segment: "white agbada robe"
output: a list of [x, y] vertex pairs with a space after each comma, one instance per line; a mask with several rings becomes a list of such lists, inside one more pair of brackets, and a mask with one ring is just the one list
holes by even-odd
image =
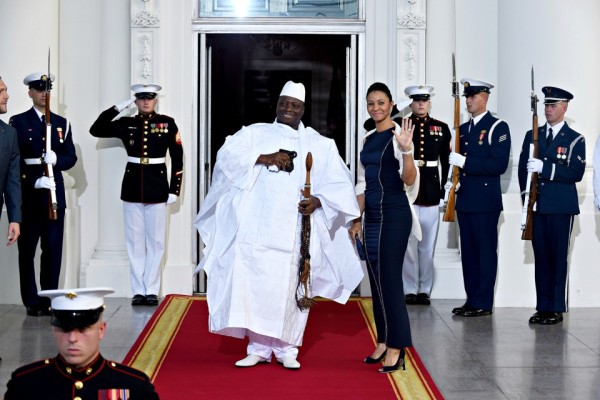
[[[287, 125], [274, 122], [253, 124], [228, 137], [218, 153], [211, 186], [197, 216], [195, 224], [205, 245], [204, 254], [196, 271], [204, 269], [207, 274], [207, 299], [209, 310], [209, 331], [242, 339], [248, 331], [279, 339], [296, 346], [300, 346], [309, 311], [299, 311], [295, 298], [298, 276], [301, 218], [297, 209], [306, 176], [305, 158], [308, 152], [312, 152], [311, 194], [319, 198], [322, 206], [312, 214], [312, 229], [310, 247], [311, 263], [311, 296], [320, 296], [344, 304], [365, 275], [347, 230], [360, 214], [350, 173], [340, 157], [334, 141], [301, 124], [297, 131]], [[255, 164], [259, 155], [277, 152], [281, 149], [296, 151], [298, 156], [293, 160], [295, 167], [291, 173], [269, 171], [266, 166]]]

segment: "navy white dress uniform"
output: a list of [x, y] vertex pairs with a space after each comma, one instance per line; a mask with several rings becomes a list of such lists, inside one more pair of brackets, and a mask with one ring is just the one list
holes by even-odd
[[[421, 118], [413, 113], [410, 117], [415, 127], [413, 138], [415, 163], [419, 169], [420, 181], [418, 193], [413, 203], [413, 207], [421, 225], [422, 238], [419, 242], [413, 233], [409, 238], [408, 246], [404, 257], [403, 278], [407, 304], [430, 304], [429, 297], [433, 284], [434, 253], [439, 223], [439, 205], [444, 196], [444, 189], [445, 178], [448, 174], [451, 134], [447, 124], [432, 117], [428, 114]], [[426, 85], [408, 86], [405, 90], [405, 94], [414, 101], [429, 101], [434, 88]]]
[[[134, 296], [132, 305], [157, 305], [160, 286], [160, 266], [164, 252], [166, 236], [166, 216], [167, 204], [175, 201], [181, 190], [183, 170], [183, 153], [180, 133], [173, 118], [152, 112], [148, 115], [140, 113], [132, 117], [126, 116], [113, 120], [119, 113], [135, 100], [131, 99], [102, 112], [90, 128], [90, 132], [93, 136], [101, 138], [115, 137], [121, 139], [127, 152], [128, 160], [122, 182], [121, 199], [124, 203], [125, 236], [131, 267], [131, 285]], [[155, 99], [161, 86], [152, 84], [138, 84], [131, 87], [137, 100]], [[168, 150], [171, 162], [171, 179], [167, 176], [166, 156]]]
[[[91, 399], [95, 400], [110, 399], [133, 400], [155, 400], [160, 398], [146, 374], [136, 369], [105, 359], [99, 352], [99, 337], [97, 343], [87, 343], [91, 359], [87, 365], [77, 366], [69, 364], [60, 353], [55, 357], [41, 360], [19, 368], [13, 372], [7, 386], [4, 400], [28, 400], [32, 399], [61, 400], [69, 399], [78, 400]], [[98, 322], [104, 309], [104, 296], [115, 291], [109, 288], [87, 288], [83, 289], [50, 290], [39, 292], [40, 296], [52, 297], [51, 305], [52, 315], [51, 323], [62, 332], [82, 331]]]
[[[460, 137], [460, 153], [450, 153], [450, 164], [460, 166], [459, 189], [456, 193], [456, 209], [460, 233], [460, 242], [464, 284], [467, 297], [464, 306], [453, 309], [453, 313], [462, 316], [477, 316], [488, 315], [492, 313], [498, 259], [497, 252], [499, 216], [503, 208], [500, 176], [507, 170], [511, 145], [510, 131], [507, 123], [491, 115], [489, 111], [485, 110], [459, 127]], [[463, 96], [468, 97], [489, 93], [493, 85], [486, 82], [468, 78], [460, 81], [464, 86]]]
[[[585, 138], [569, 127], [563, 116], [551, 126], [548, 122], [538, 129], [538, 158], [529, 158], [529, 149], [532, 142], [532, 131], [528, 131], [525, 136], [519, 160], [518, 174], [520, 187], [523, 194], [526, 186], [528, 171], [537, 172], [537, 200], [534, 207], [532, 244], [535, 258], [536, 312], [528, 322], [548, 325], [563, 321], [562, 313], [567, 311], [566, 296], [569, 242], [574, 218], [580, 212], [576, 182], [581, 181], [585, 170]], [[545, 108], [559, 106], [559, 103], [568, 103], [574, 96], [570, 93], [557, 87], [545, 87], [541, 89], [545, 96]]]
[[[34, 106], [26, 112], [12, 116], [9, 122], [17, 131], [21, 158], [22, 219], [21, 234], [18, 240], [20, 287], [23, 304], [27, 307], [27, 313], [33, 316], [48, 315], [49, 299], [39, 297], [35, 274], [34, 261], [38, 242], [41, 248], [40, 274], [39, 281], [42, 290], [54, 289], [58, 287], [62, 258], [65, 210], [66, 206], [64, 184], [62, 172], [68, 170], [74, 166], [77, 160], [71, 126], [68, 120], [57, 114], [51, 113], [51, 153], [46, 155], [46, 125], [43, 113]], [[49, 179], [45, 177], [44, 168], [45, 161], [53, 162], [54, 179], [57, 203], [57, 220], [50, 220], [48, 216], [48, 208], [50, 192], [45, 184]], [[23, 81], [30, 91], [46, 91], [46, 75], [39, 73], [31, 73]], [[50, 76], [49, 89], [55, 77]]]

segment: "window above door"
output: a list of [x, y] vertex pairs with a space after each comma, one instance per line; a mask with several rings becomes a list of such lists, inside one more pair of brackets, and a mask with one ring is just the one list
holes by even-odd
[[279, 18], [312, 18], [335, 19], [359, 19], [359, 4], [362, 0], [199, 0], [199, 18], [222, 17], [236, 17], [247, 18], [258, 17], [262, 18], [266, 17]]

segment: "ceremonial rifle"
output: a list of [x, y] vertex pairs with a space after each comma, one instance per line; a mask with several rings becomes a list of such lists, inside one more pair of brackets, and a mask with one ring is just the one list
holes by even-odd
[[[525, 195], [523, 204], [521, 225], [522, 233], [521, 240], [532, 240], [533, 234], [533, 209], [537, 199], [537, 185], [538, 173], [529, 172], [527, 176]], [[529, 158], [538, 158], [538, 124], [537, 105], [538, 99], [534, 87], [534, 70], [532, 65], [531, 72], [531, 84], [532, 90], [530, 100], [531, 98], [532, 124], [532, 142], [529, 149]]]
[[[301, 225], [300, 262], [298, 272], [299, 279], [296, 294], [296, 299], [297, 305], [300, 310], [311, 308], [314, 304], [314, 300], [309, 297], [310, 271], [310, 253], [311, 215], [303, 215]], [[304, 189], [301, 190], [304, 201], [310, 201], [311, 193], [310, 173], [313, 161], [311, 152], [308, 152], [306, 159], [306, 179]], [[302, 297], [298, 297], [300, 291]]]
[[[51, 150], [51, 145], [52, 129], [50, 107], [50, 93], [51, 91], [50, 87], [51, 83], [50, 66], [50, 48], [48, 54], [48, 72], [47, 76], [42, 76], [42, 80], [45, 80], [46, 85], [45, 108], [45, 120], [46, 124], [45, 145], [45, 151], [47, 155]], [[56, 189], [54, 187], [49, 189], [48, 206], [48, 218], [51, 220], [58, 220], [58, 215], [57, 211], [58, 209], [56, 193]], [[54, 173], [52, 164], [44, 163], [45, 176], [46, 176], [54, 182]]]
[[[443, 221], [448, 222], [455, 222], [455, 216], [456, 189], [458, 184], [459, 176], [459, 169], [457, 166], [453, 166], [449, 171], [447, 182], [451, 184], [450, 188], [445, 192], [443, 211], [444, 209]], [[458, 85], [456, 78], [455, 56], [453, 52], [452, 57], [452, 70], [453, 74], [452, 87], [452, 95], [454, 98], [454, 129], [455, 139], [453, 152], [460, 152], [460, 132], [459, 128], [460, 124], [460, 101]]]

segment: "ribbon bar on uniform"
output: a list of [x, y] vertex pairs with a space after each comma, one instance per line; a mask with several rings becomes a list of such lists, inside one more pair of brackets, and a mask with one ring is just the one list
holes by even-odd
[[436, 167], [438, 166], [438, 162], [437, 160], [433, 161], [418, 160], [417, 159], [416, 164], [418, 167]]
[[128, 162], [133, 163], [146, 165], [153, 164], [163, 164], [165, 163], [165, 159], [164, 157], [160, 158], [153, 158], [141, 157], [143, 158], [135, 157], [128, 157]]

